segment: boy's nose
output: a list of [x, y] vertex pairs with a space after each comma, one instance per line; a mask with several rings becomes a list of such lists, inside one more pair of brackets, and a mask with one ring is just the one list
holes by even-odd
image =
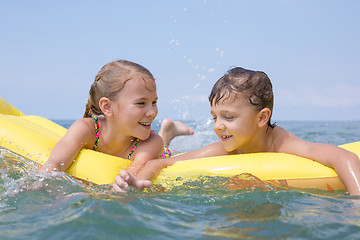
[[214, 124], [214, 129], [223, 130], [225, 128], [223, 123], [221, 121], [217, 120]]

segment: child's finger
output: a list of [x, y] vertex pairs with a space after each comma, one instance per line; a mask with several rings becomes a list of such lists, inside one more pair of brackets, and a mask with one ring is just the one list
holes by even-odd
[[150, 182], [152, 181], [146, 180], [141, 180], [140, 184], [141, 186], [141, 188], [150, 187], [152, 183]]
[[145, 180], [141, 180], [139, 179], [135, 176], [125, 170], [121, 170], [120, 172], [120, 176], [117, 176], [115, 179], [116, 184], [121, 188], [123, 189], [127, 189], [129, 185], [134, 187], [138, 189], [142, 189], [150, 186], [151, 185], [151, 181]]
[[128, 181], [130, 177], [131, 174], [125, 170], [121, 170], [120, 172], [120, 176], [126, 181]]
[[119, 186], [119, 185], [115, 183], [113, 184], [112, 185], [113, 188], [111, 189], [116, 192], [126, 193], [124, 192], [126, 192], [126, 188], [124, 188], [124, 189]]
[[115, 177], [115, 182], [118, 187], [124, 190], [126, 190], [127, 189], [129, 185], [128, 184], [122, 177], [118, 176]]

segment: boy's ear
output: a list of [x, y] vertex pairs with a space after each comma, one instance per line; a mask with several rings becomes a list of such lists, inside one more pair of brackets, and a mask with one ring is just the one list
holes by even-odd
[[262, 127], [266, 126], [268, 121], [269, 121], [271, 114], [271, 110], [268, 108], [263, 108], [258, 114], [259, 119], [258, 117], [259, 122], [258, 123], [258, 127]]
[[108, 98], [104, 97], [102, 97], [99, 101], [99, 106], [101, 110], [105, 116], [106, 117], [111, 116], [112, 114], [112, 107], [111, 103], [112, 103]]

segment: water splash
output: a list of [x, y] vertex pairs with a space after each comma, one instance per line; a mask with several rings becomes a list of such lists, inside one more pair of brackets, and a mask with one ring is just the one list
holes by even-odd
[[[16, 154], [12, 153], [10, 150], [0, 147], [0, 197], [4, 200], [29, 194], [29, 192], [42, 193], [46, 193], [54, 196], [55, 197], [64, 195], [87, 188], [85, 184], [73, 178], [67, 174], [62, 172], [56, 172], [43, 174], [39, 173], [39, 165], [36, 163]], [[1, 212], [4, 209], [0, 209]]]

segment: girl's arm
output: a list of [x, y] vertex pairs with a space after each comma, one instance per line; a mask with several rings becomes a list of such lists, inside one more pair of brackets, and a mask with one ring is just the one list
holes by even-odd
[[161, 137], [157, 134], [153, 132], [152, 131], [149, 138], [145, 140], [140, 142], [138, 146], [135, 150], [132, 156], [133, 160], [132, 164], [128, 167], [127, 171], [136, 176], [143, 167], [151, 160], [159, 158], [161, 156], [163, 149], [163, 141]]
[[360, 195], [360, 164], [358, 156], [355, 154], [339, 147], [327, 144], [319, 143], [311, 143], [298, 138], [293, 136], [281, 147], [280, 151], [296, 155], [314, 160], [325, 165], [334, 169], [345, 186], [347, 190], [350, 195]]
[[51, 153], [49, 158], [43, 166], [40, 171], [41, 172], [62, 171], [66, 171], [76, 158], [81, 149], [90, 145], [91, 140], [95, 141], [93, 126], [89, 122], [87, 119], [79, 119], [71, 126], [63, 137], [54, 147]]

